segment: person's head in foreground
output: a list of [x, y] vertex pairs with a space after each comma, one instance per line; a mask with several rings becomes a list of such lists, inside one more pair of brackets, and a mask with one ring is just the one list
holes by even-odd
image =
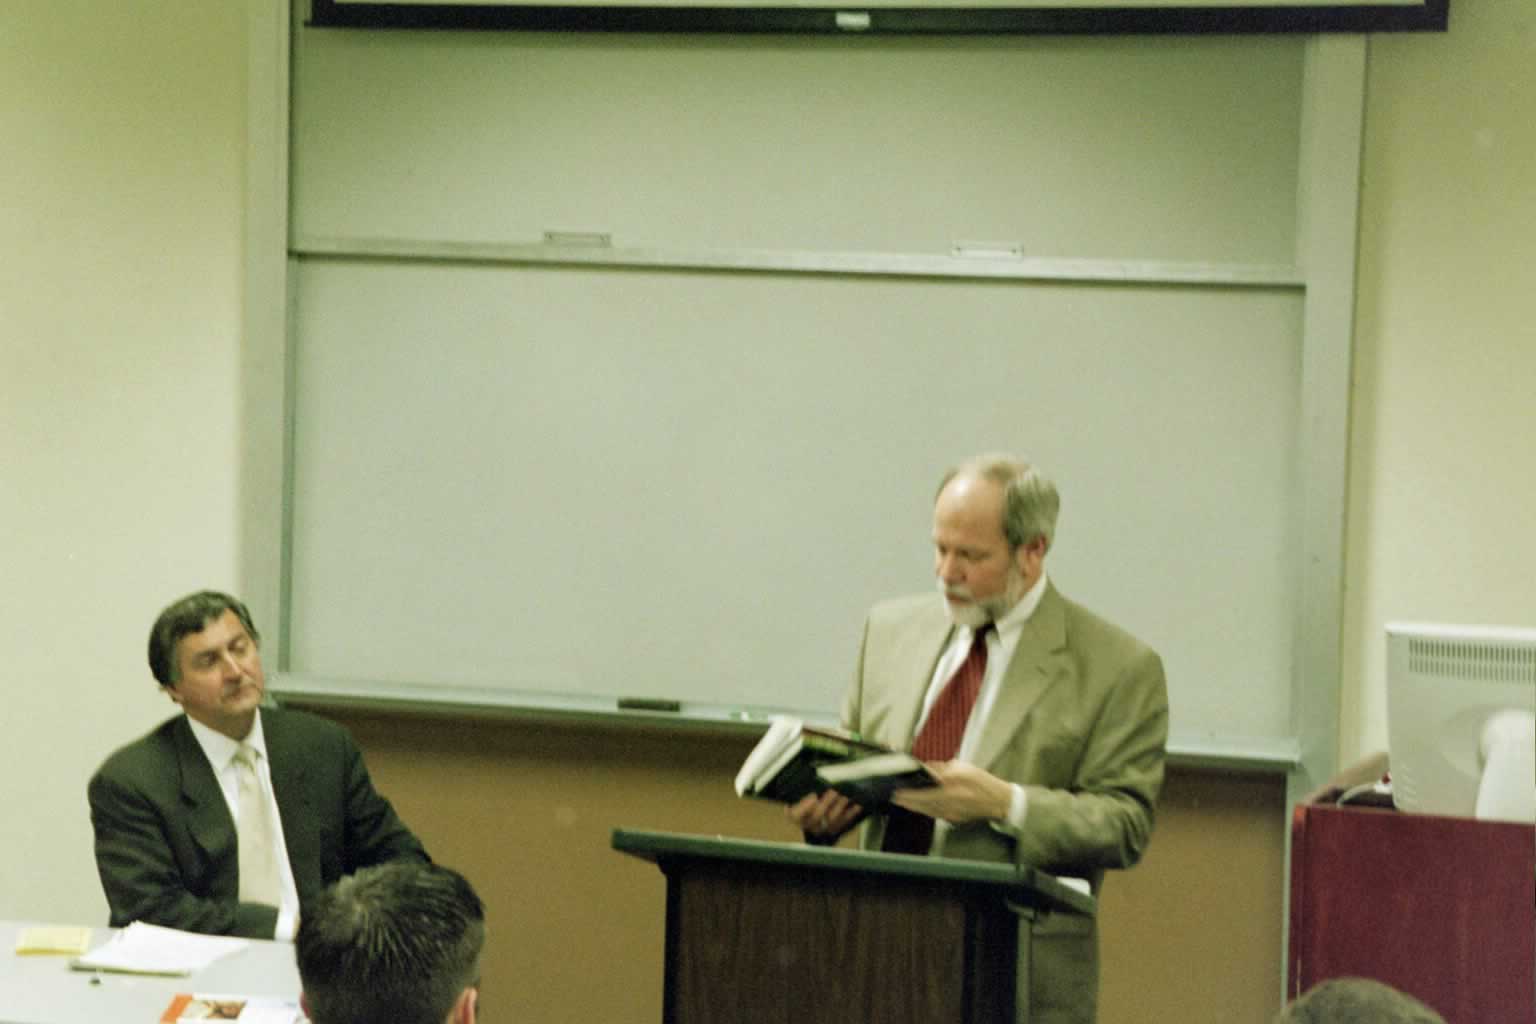
[[476, 1020], [481, 953], [485, 939], [484, 907], [466, 878], [443, 866], [411, 862], [392, 862], [362, 870], [337, 882], [303, 912], [295, 943], [305, 1011], [315, 1024], [473, 1024]]
[[1319, 983], [1286, 1008], [1276, 1020], [1276, 1024], [1447, 1024], [1440, 1015], [1420, 1001], [1378, 981], [1352, 977], [1332, 979]]

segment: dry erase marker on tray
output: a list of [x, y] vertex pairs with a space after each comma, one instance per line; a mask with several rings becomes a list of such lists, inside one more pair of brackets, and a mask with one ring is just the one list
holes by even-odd
[[681, 702], [676, 700], [655, 698], [618, 698], [617, 703], [618, 710], [626, 710], [676, 713], [681, 711]]

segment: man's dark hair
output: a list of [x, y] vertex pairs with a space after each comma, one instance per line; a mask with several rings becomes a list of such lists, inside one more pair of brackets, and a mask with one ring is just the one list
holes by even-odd
[[401, 1024], [442, 1024], [464, 989], [478, 984], [480, 956], [485, 936], [483, 904], [465, 877], [447, 867], [415, 862], [396, 861], [364, 869], [338, 882], [303, 910], [296, 940], [296, 959], [313, 1024], [374, 1024], [383, 1020]]
[[200, 591], [177, 600], [161, 612], [151, 629], [148, 644], [148, 659], [152, 674], [161, 686], [173, 688], [178, 680], [179, 670], [176, 657], [177, 644], [183, 637], [200, 632], [227, 611], [233, 611], [259, 648], [260, 638], [247, 607], [235, 597], [215, 591]]

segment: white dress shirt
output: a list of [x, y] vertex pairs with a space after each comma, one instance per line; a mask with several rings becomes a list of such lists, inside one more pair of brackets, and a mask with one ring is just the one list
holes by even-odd
[[188, 722], [214, 773], [237, 828], [239, 824], [238, 773], [235, 757], [242, 742], [251, 746], [258, 752], [256, 773], [273, 828], [273, 839], [277, 847], [275, 854], [280, 874], [283, 894], [273, 938], [282, 941], [292, 941], [299, 917], [299, 901], [289, 861], [280, 817], [272, 787], [269, 761], [265, 745], [261, 716], [257, 714], [253, 727], [243, 741], [237, 741], [189, 717]]
[[[1046, 573], [1042, 567], [1041, 575], [1014, 607], [994, 624], [995, 628], [987, 637], [987, 664], [981, 688], [965, 729], [956, 760], [970, 762], [996, 700], [1024, 627], [1039, 605], [1047, 584]], [[917, 729], [919, 733], [939, 693], [969, 654], [975, 631], [969, 626], [958, 626], [950, 643], [939, 659], [926, 694]], [[1016, 835], [1022, 832], [1027, 811], [1027, 796], [1022, 785], [1011, 783], [1012, 797], [1007, 817], [991, 822], [996, 829]], [[935, 835], [951, 826], [941, 820], [936, 822]]]

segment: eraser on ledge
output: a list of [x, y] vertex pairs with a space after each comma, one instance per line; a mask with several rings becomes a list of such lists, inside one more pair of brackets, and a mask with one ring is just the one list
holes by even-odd
[[619, 698], [616, 703], [619, 710], [670, 712], [674, 713], [681, 711], [681, 702], [676, 700], [655, 698]]

